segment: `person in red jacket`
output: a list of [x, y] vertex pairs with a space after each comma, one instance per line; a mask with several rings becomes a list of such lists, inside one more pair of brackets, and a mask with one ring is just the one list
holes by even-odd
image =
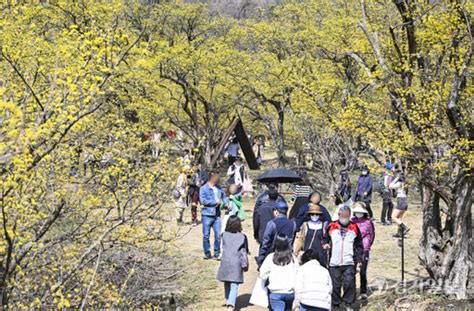
[[[356, 270], [361, 268], [363, 259], [363, 247], [362, 236], [357, 225], [350, 221], [351, 211], [348, 206], [342, 206], [339, 211], [339, 219], [329, 224], [322, 241], [324, 249], [330, 249], [329, 271], [331, 276], [333, 286], [332, 299], [333, 307], [338, 308], [343, 302], [347, 308], [351, 308], [356, 298], [356, 282], [355, 278]], [[343, 289], [343, 294], [341, 298], [341, 286]]]

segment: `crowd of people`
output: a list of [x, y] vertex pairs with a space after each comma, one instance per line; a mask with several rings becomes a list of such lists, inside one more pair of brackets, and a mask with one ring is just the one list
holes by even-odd
[[[341, 172], [341, 181], [334, 196], [337, 208], [333, 216], [321, 202], [321, 194], [315, 190], [307, 176], [303, 175], [301, 183], [295, 185], [291, 212], [285, 197], [278, 191], [278, 184], [267, 184], [265, 189], [256, 199], [252, 217], [253, 237], [260, 246], [255, 258], [260, 279], [268, 292], [268, 308], [272, 310], [328, 310], [342, 307], [351, 309], [356, 301], [356, 275], [360, 277], [359, 299], [364, 300], [368, 298], [369, 291], [367, 279], [367, 272], [371, 249], [375, 239], [375, 225], [371, 207], [374, 179], [367, 167], [363, 165], [353, 194], [347, 169]], [[231, 148], [225, 190], [221, 186], [221, 175], [217, 170], [206, 174], [198, 165], [181, 174], [176, 184], [177, 194], [176, 200], [177, 220], [181, 223], [186, 200], [191, 201], [192, 219], [194, 226], [198, 223], [197, 210], [200, 205], [203, 240], [204, 259], [215, 259], [220, 261], [217, 279], [223, 282], [227, 309], [235, 309], [239, 284], [244, 282], [244, 273], [249, 267], [249, 247], [247, 236], [243, 233], [242, 224], [246, 217], [242, 202], [244, 184], [247, 174], [243, 161]], [[380, 190], [383, 200], [381, 225], [398, 224], [398, 232], [393, 236], [400, 237], [410, 230], [403, 222], [403, 216], [408, 207], [404, 173], [389, 162], [385, 167], [383, 186]], [[215, 240], [211, 248], [211, 234]], [[394, 197], [397, 201], [396, 205], [391, 201]], [[185, 190], [186, 179], [189, 185]]]
[[[375, 228], [364, 202], [359, 201], [353, 204], [352, 209], [345, 204], [339, 208], [336, 219], [332, 218], [326, 208], [320, 204], [321, 196], [318, 192], [312, 192], [308, 197], [309, 202], [302, 206], [294, 219], [287, 218], [288, 206], [284, 200], [278, 200], [278, 192], [272, 187], [267, 191], [269, 200], [254, 210], [254, 237], [259, 241], [259, 252], [256, 260], [260, 270], [260, 277], [268, 282], [267, 287], [269, 291], [269, 305], [274, 310], [292, 310], [294, 306], [304, 310], [327, 310], [343, 306], [350, 308], [356, 300], [356, 271], [359, 271], [361, 280], [361, 299], [367, 299], [368, 290], [367, 283], [367, 270], [370, 250], [375, 238]], [[261, 230], [262, 218], [267, 221], [263, 235]], [[274, 218], [268, 218], [268, 211], [271, 207]]]

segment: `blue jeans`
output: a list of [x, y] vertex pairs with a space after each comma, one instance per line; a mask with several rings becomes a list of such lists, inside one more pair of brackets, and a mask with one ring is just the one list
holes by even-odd
[[213, 216], [204, 216], [203, 214], [202, 219], [203, 245], [205, 255], [211, 254], [210, 237], [211, 226], [214, 233], [214, 257], [219, 257], [220, 253], [220, 244], [221, 218]]
[[329, 309], [327, 309], [316, 307], [304, 305], [300, 303], [300, 307], [299, 310], [302, 311], [329, 311]]
[[235, 307], [237, 297], [238, 289], [238, 283], [230, 282], [224, 282], [225, 297], [227, 301], [227, 303], [226, 304], [231, 306], [234, 307]]
[[273, 311], [291, 311], [292, 309], [293, 302], [294, 298], [294, 293], [270, 293], [270, 304], [272, 308]]

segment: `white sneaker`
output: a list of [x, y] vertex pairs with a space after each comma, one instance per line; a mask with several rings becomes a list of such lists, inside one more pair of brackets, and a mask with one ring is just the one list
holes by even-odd
[[367, 300], [368, 298], [367, 294], [361, 294], [360, 297], [361, 300]]

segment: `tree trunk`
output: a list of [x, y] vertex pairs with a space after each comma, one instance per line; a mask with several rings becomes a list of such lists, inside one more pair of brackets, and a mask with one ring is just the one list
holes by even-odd
[[209, 170], [212, 169], [211, 164], [212, 157], [213, 155], [213, 150], [211, 140], [206, 138], [207, 139], [204, 139], [202, 147], [202, 165], [205, 170]]
[[[7, 289], [4, 282], [0, 278], [0, 309], [4, 310], [3, 309], [5, 306], [6, 308], [7, 298]], [[0, 274], [3, 274], [3, 268], [1, 265], [1, 261], [0, 263]]]
[[282, 108], [278, 113], [278, 134], [275, 140], [276, 144], [276, 148], [279, 166], [283, 166], [287, 163], [286, 158], [284, 144], [284, 112]]
[[432, 278], [436, 280], [438, 288], [446, 295], [454, 296], [458, 299], [466, 299], [468, 293], [467, 289], [472, 262], [471, 254], [472, 248], [472, 229], [471, 216], [473, 183], [469, 176], [463, 175], [458, 180], [453, 189], [451, 200], [442, 199], [447, 201], [449, 211], [446, 219], [444, 228], [442, 228], [439, 201], [440, 197], [433, 188], [425, 184], [423, 191], [423, 234], [420, 244], [419, 257], [423, 265], [427, 270]]
[[277, 127], [274, 123], [274, 119], [270, 118], [262, 118], [270, 134], [276, 149], [276, 152], [279, 166], [283, 166], [286, 162], [285, 152], [284, 147], [284, 130], [283, 128], [284, 118], [280, 119], [279, 115]]

